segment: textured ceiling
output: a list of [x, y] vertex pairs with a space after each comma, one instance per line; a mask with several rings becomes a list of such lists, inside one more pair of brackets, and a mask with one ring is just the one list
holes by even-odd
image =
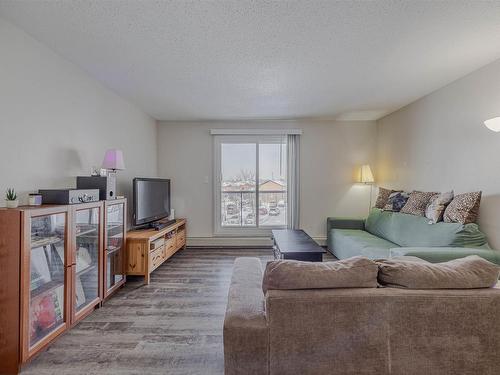
[[147, 113], [160, 120], [199, 120], [257, 118], [310, 118], [376, 119], [500, 57], [500, 1], [246, 1], [36, 1], [0, 1], [0, 14], [69, 60], [74, 62], [110, 88], [136, 104]]

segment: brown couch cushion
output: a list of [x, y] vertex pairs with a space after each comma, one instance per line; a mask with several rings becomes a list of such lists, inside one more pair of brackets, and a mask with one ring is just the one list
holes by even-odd
[[264, 293], [270, 289], [290, 290], [291, 289], [312, 289], [335, 288], [373, 288], [377, 287], [377, 277], [378, 267], [375, 262], [361, 256], [357, 256], [339, 261], [329, 262], [306, 262], [291, 260], [280, 260], [268, 262], [264, 274], [262, 286]]
[[462, 289], [485, 288], [493, 287], [497, 283], [500, 273], [500, 267], [476, 255], [472, 255], [466, 257], [442, 263], [418, 262], [412, 260], [394, 259], [378, 261], [379, 268], [378, 279], [380, 283], [384, 285], [412, 289]]

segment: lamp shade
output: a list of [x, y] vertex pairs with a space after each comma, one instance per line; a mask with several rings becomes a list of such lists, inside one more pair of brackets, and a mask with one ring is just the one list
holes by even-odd
[[500, 132], [500, 117], [497, 117], [484, 121], [484, 125], [489, 129], [496, 132]]
[[374, 178], [370, 167], [369, 165], [363, 165], [362, 167], [361, 165], [360, 176], [360, 182], [363, 183], [372, 183], [374, 182]]
[[102, 168], [113, 170], [124, 170], [125, 168], [124, 162], [123, 155], [122, 151], [118, 149], [111, 149], [106, 151], [102, 165]]

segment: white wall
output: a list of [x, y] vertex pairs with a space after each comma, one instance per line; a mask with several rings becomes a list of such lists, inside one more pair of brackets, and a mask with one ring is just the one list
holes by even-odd
[[326, 235], [326, 218], [333, 215], [348, 216], [361, 216], [366, 214], [369, 204], [369, 187], [353, 183], [356, 167], [365, 163], [374, 162], [375, 153], [376, 129], [375, 122], [290, 121], [255, 122], [159, 122], [158, 138], [159, 172], [160, 176], [172, 179], [172, 204], [176, 211], [176, 216], [189, 218], [188, 234], [190, 238], [213, 236], [213, 216], [212, 212], [213, 190], [213, 143], [210, 128], [302, 128], [304, 133], [301, 137], [301, 158], [300, 162], [301, 174], [301, 227], [314, 237], [323, 239]]
[[492, 117], [500, 116], [500, 60], [499, 60], [429, 95], [378, 121], [378, 177], [382, 186], [433, 191], [441, 191], [454, 189], [456, 193], [482, 190], [483, 194], [479, 222], [480, 226], [487, 234], [492, 245], [500, 249], [500, 133], [494, 133], [483, 126], [483, 121]]
[[103, 86], [77, 67], [63, 59], [16, 27], [0, 18], [0, 194], [0, 205], [4, 205], [3, 195], [7, 187], [14, 187], [20, 194], [22, 203], [26, 203], [26, 194], [41, 188], [72, 187], [76, 184], [75, 175], [89, 175], [92, 166], [100, 166], [106, 148], [121, 148], [124, 153], [126, 170], [118, 172], [118, 193], [130, 197], [133, 176], [153, 176], [157, 175], [156, 121]]

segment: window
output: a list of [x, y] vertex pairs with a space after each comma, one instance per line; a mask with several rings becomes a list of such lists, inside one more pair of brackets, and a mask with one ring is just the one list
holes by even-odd
[[253, 234], [268, 234], [270, 229], [287, 227], [287, 147], [286, 136], [276, 135], [259, 136], [251, 135], [243, 136], [237, 135], [215, 136], [215, 227], [216, 234], [248, 235]]

